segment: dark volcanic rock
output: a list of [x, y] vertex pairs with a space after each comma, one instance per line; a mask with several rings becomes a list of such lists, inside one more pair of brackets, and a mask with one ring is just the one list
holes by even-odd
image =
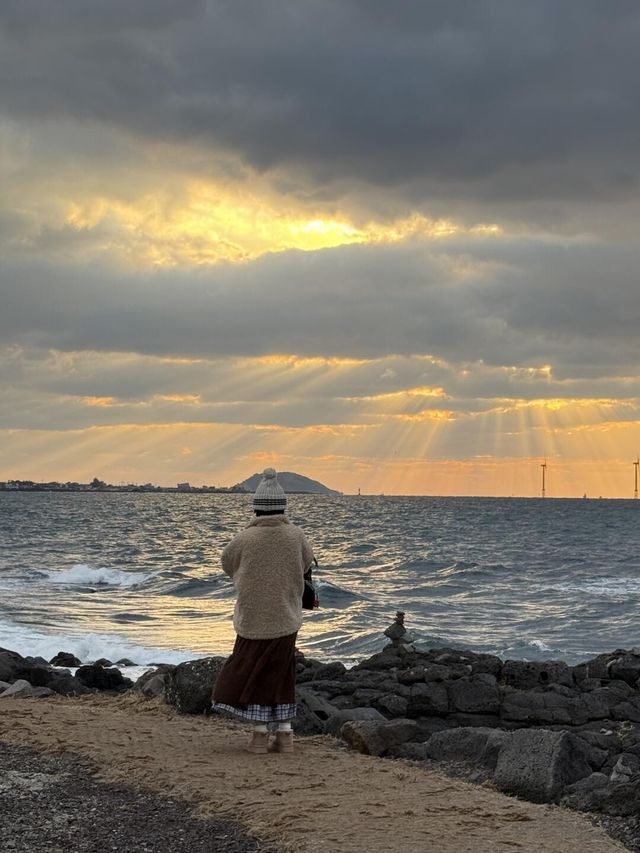
[[[400, 683], [406, 685], [411, 685], [418, 682], [439, 681], [445, 681], [454, 677], [452, 673], [452, 668], [440, 664], [430, 663], [427, 663], [399, 672], [397, 678]], [[468, 674], [466, 669], [459, 675]]]
[[428, 653], [429, 659], [433, 662], [447, 666], [452, 669], [456, 667], [460, 667], [460, 675], [464, 675], [480, 673], [488, 673], [499, 679], [503, 665], [502, 660], [495, 655], [450, 649], [435, 649]]
[[401, 656], [395, 647], [388, 646], [381, 652], [374, 655], [370, 658], [358, 664], [351, 669], [351, 672], [356, 672], [360, 670], [386, 670], [394, 668], [405, 668], [412, 663], [405, 658]]
[[204, 713], [210, 709], [212, 700], [212, 692], [216, 679], [226, 660], [224, 657], [209, 657], [180, 663], [173, 671], [169, 673], [166, 680], [165, 695], [166, 702], [174, 707], [181, 713], [196, 714]]
[[17, 679], [8, 687], [4, 689], [0, 695], [0, 699], [19, 698], [45, 698], [53, 693], [46, 687], [35, 687], [23, 679]]
[[500, 750], [493, 778], [496, 785], [503, 792], [523, 797], [534, 802], [551, 802], [557, 799], [565, 787], [591, 774], [592, 769], [587, 759], [585, 743], [572, 734], [541, 729], [522, 729], [512, 733]]
[[[591, 811], [595, 802], [600, 803], [604, 796], [603, 789], [607, 787], [609, 783], [609, 779], [607, 775], [599, 772], [595, 772], [590, 775], [566, 787], [563, 795], [560, 801], [562, 805], [578, 810]], [[599, 791], [603, 792], [600, 794], [595, 794]]]
[[30, 665], [44, 667], [46, 668], [50, 666], [49, 662], [41, 656], [26, 656], [25, 659]]
[[406, 719], [400, 719], [391, 721], [380, 722], [360, 721], [348, 721], [342, 726], [341, 733], [342, 737], [352, 749], [370, 755], [382, 755], [392, 748], [413, 739], [417, 729], [415, 721]]
[[133, 682], [129, 679], [124, 677], [118, 669], [112, 668], [104, 668], [95, 664], [81, 666], [77, 669], [75, 677], [87, 687], [105, 691], [123, 692], [129, 689], [133, 686]]
[[638, 680], [640, 677], [640, 654], [629, 652], [613, 660], [608, 664], [609, 676], [613, 679], [619, 679], [624, 681], [633, 686], [637, 685]]
[[337, 711], [327, 720], [324, 726], [323, 731], [328, 734], [338, 736], [345, 722], [350, 721], [363, 721], [386, 722], [386, 719], [380, 712], [373, 708], [354, 708]]
[[164, 697], [169, 677], [174, 671], [176, 667], [172, 665], [163, 664], [142, 674], [136, 681], [133, 689], [142, 693], [149, 698], [154, 697]]
[[577, 682], [579, 682], [586, 678], [594, 678], [603, 680], [607, 680], [611, 678], [609, 667], [612, 661], [617, 659], [627, 654], [626, 650], [618, 649], [610, 653], [603, 653], [584, 663], [573, 667], [574, 675]]
[[474, 675], [449, 682], [447, 686], [450, 707], [454, 711], [483, 714], [497, 714], [500, 709], [500, 697], [495, 676], [485, 673], [479, 673]]
[[298, 675], [297, 678], [297, 683], [303, 683], [311, 681], [326, 680], [332, 680], [344, 675], [347, 671], [343, 663], [339, 662], [332, 662], [326, 665], [322, 664], [305, 667]]
[[409, 717], [414, 717], [431, 715], [438, 716], [446, 714], [449, 708], [449, 704], [447, 690], [444, 684], [433, 682], [426, 683], [418, 682], [411, 687], [407, 713]]
[[19, 654], [0, 647], [0, 681], [11, 683], [21, 676], [15, 674], [29, 667], [28, 661]]
[[640, 814], [640, 777], [625, 783], [608, 786], [605, 790], [599, 805], [599, 809], [606, 814], [616, 816], [632, 816]]
[[631, 721], [636, 723], [640, 723], [640, 696], [636, 695], [623, 702], [622, 702], [615, 706], [612, 715], [614, 719], [624, 721]]
[[535, 662], [516, 660], [506, 660], [502, 668], [501, 680], [506, 684], [519, 690], [528, 690], [540, 686], [547, 686], [551, 684], [563, 684], [569, 686], [573, 685], [572, 671], [565, 662], [557, 661]]
[[77, 657], [70, 653], [59, 651], [56, 656], [51, 659], [49, 663], [54, 666], [69, 667], [77, 667], [82, 665], [82, 663]]
[[21, 669], [17, 669], [14, 674], [16, 678], [25, 679], [35, 687], [48, 687], [53, 680], [57, 677], [56, 671], [49, 667], [27, 665]]
[[66, 674], [52, 680], [48, 685], [51, 690], [60, 695], [69, 696], [75, 696], [87, 694], [93, 691], [88, 687], [79, 679], [69, 674]]
[[482, 766], [491, 770], [495, 768], [500, 750], [511, 734], [503, 731], [485, 728], [459, 728], [448, 730], [433, 734], [426, 744], [426, 756], [435, 760], [447, 762], [464, 762], [469, 764]]
[[298, 713], [293, 722], [294, 731], [298, 734], [312, 734], [324, 732], [327, 721], [335, 715], [340, 709], [304, 686], [297, 689], [296, 694], [296, 699], [298, 706]]
[[554, 724], [571, 726], [582, 725], [591, 720], [606, 719], [610, 713], [610, 708], [603, 698], [597, 695], [598, 691], [591, 693], [572, 693], [565, 695], [554, 690], [542, 691], [513, 692], [504, 697], [501, 707], [501, 717], [505, 722], [534, 725]]
[[402, 696], [397, 695], [394, 693], [388, 693], [380, 697], [375, 703], [375, 707], [379, 709], [382, 713], [392, 717], [406, 717], [408, 708], [408, 699]]

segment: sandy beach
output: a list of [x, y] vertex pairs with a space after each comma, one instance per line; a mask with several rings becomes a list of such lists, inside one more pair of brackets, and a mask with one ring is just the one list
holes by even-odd
[[245, 730], [240, 724], [215, 718], [180, 716], [163, 703], [133, 697], [94, 697], [4, 701], [0, 718], [0, 741], [28, 747], [48, 755], [77, 756], [89, 762], [104, 782], [128, 785], [191, 804], [195, 815], [236, 820], [249, 832], [289, 853], [431, 850], [441, 853], [488, 853], [496, 851], [551, 853], [606, 853], [625, 849], [584, 817], [556, 807], [535, 805], [510, 798], [490, 788], [474, 786], [433, 771], [425, 771], [405, 762], [385, 760], [352, 753], [325, 735], [297, 739], [295, 755], [254, 756], [244, 752]]

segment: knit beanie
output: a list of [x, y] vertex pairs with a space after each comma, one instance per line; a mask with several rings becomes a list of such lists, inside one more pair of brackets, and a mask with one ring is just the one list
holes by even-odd
[[284, 511], [287, 504], [287, 498], [283, 489], [278, 482], [276, 471], [272, 468], [266, 468], [263, 473], [263, 478], [259, 484], [253, 498], [253, 509], [265, 511]]

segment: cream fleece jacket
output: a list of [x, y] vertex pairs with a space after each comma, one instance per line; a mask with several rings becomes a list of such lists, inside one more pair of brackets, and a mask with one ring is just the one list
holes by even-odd
[[257, 517], [224, 548], [222, 555], [222, 569], [233, 580], [237, 593], [233, 622], [237, 634], [246, 639], [270, 639], [288, 635], [298, 631], [302, 623], [302, 611], [303, 573], [313, 562], [313, 551], [303, 532], [283, 515]]

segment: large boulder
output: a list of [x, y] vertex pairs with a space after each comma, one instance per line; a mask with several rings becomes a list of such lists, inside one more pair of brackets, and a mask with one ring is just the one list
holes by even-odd
[[75, 678], [84, 684], [87, 688], [94, 688], [103, 691], [123, 692], [129, 689], [133, 686], [133, 682], [129, 679], [124, 677], [118, 668], [104, 668], [95, 664], [80, 666], [76, 671]]
[[190, 714], [200, 714], [209, 710], [211, 706], [213, 688], [216, 680], [226, 660], [224, 657], [209, 657], [180, 663], [166, 678], [165, 700], [180, 712]]
[[363, 721], [349, 721], [344, 723], [341, 730], [341, 736], [352, 749], [365, 754], [379, 756], [384, 754], [391, 748], [405, 743], [413, 738], [417, 730], [416, 721], [405, 719], [381, 722]]
[[26, 659], [17, 653], [0, 647], [0, 681], [11, 683], [21, 676], [18, 673], [30, 666]]
[[590, 775], [566, 787], [563, 795], [560, 801], [562, 805], [576, 810], [585, 811], [591, 811], [598, 810], [602, 800], [604, 799], [604, 790], [609, 784], [609, 779], [606, 774], [599, 772], [595, 772]]
[[627, 652], [609, 662], [608, 669], [610, 678], [622, 680], [632, 686], [637, 685], [640, 674], [640, 654], [632, 652]]
[[427, 715], [437, 716], [448, 713], [449, 708], [449, 703], [447, 690], [445, 684], [438, 682], [417, 682], [411, 686], [407, 712], [408, 717], [428, 716]]
[[53, 691], [45, 687], [33, 687], [30, 683], [23, 679], [18, 679], [0, 694], [0, 699], [5, 699], [12, 698], [16, 699], [21, 698], [42, 698], [53, 695]]
[[614, 661], [620, 660], [624, 658], [628, 655], [637, 656], [637, 650], [629, 651], [622, 649], [618, 649], [609, 653], [603, 653], [588, 661], [573, 667], [574, 679], [579, 683], [587, 679], [594, 679], [607, 680], [616, 676], [612, 676], [610, 669]]
[[500, 709], [500, 696], [495, 676], [487, 673], [480, 673], [452, 681], [447, 684], [447, 688], [450, 708], [455, 711], [482, 714], [497, 714]]
[[326, 722], [323, 731], [328, 734], [338, 736], [345, 722], [350, 721], [363, 721], [386, 722], [386, 718], [377, 710], [373, 708], [354, 708], [336, 711]]
[[15, 672], [16, 678], [27, 680], [33, 687], [49, 687], [51, 682], [58, 677], [58, 672], [49, 666], [34, 665], [28, 664]]
[[587, 757], [587, 746], [582, 740], [567, 732], [542, 729], [522, 729], [513, 732], [500, 750], [493, 778], [496, 785], [503, 792], [516, 795], [535, 802], [553, 802], [559, 797], [565, 787], [591, 774], [592, 769]]
[[408, 699], [395, 693], [388, 693], [380, 697], [375, 703], [375, 707], [380, 710], [384, 714], [390, 717], [399, 718], [403, 718], [407, 716], [408, 704]]
[[507, 685], [520, 690], [530, 690], [539, 686], [547, 686], [551, 684], [562, 684], [568, 686], [573, 686], [573, 679], [570, 667], [562, 661], [551, 661], [539, 662], [516, 660], [506, 660], [502, 668], [501, 679]]
[[500, 712], [502, 721], [524, 725], [543, 725], [547, 724], [576, 726], [585, 724], [591, 720], [607, 719], [610, 715], [610, 705], [600, 696], [598, 691], [565, 695], [555, 690], [546, 691], [526, 691], [509, 693], [503, 699]]
[[621, 702], [615, 706], [612, 712], [613, 719], [623, 721], [628, 721], [636, 723], [640, 723], [640, 696], [636, 695], [622, 702]]
[[479, 765], [491, 770], [495, 768], [500, 750], [507, 740], [511, 737], [510, 733], [490, 728], [478, 727], [450, 729], [433, 734], [426, 743], [426, 755], [431, 759], [444, 762], [460, 762], [475, 766]]
[[324, 732], [327, 721], [337, 713], [339, 709], [323, 697], [304, 687], [299, 687], [296, 691], [297, 713], [293, 723], [294, 731], [298, 734], [315, 734]]
[[637, 816], [640, 812], [640, 777], [637, 777], [630, 781], [619, 784], [609, 785], [604, 791], [599, 803], [599, 810], [608, 815], [624, 817]]
[[71, 653], [60, 651], [48, 662], [53, 666], [62, 667], [77, 667], [82, 665], [82, 662], [75, 656]]
[[59, 674], [45, 661], [38, 660], [33, 658], [29, 659], [9, 650], [0, 649], [0, 681], [12, 683], [19, 679], [27, 681], [34, 687], [46, 686]]
[[617, 817], [629, 817], [636, 818], [640, 811], [640, 778], [636, 778], [630, 781], [621, 783], [611, 782], [605, 774], [595, 773], [582, 782], [568, 787], [561, 800], [561, 804], [577, 810], [591, 812], [598, 812]]
[[59, 677], [52, 680], [48, 686], [50, 690], [59, 695], [70, 696], [75, 696], [84, 695], [93, 692], [90, 688], [85, 685], [81, 680], [69, 674], [64, 674]]
[[347, 670], [342, 662], [337, 661], [324, 664], [314, 662], [313, 666], [307, 666], [298, 674], [296, 679], [298, 683], [304, 683], [311, 681], [335, 679], [346, 674]]
[[135, 683], [133, 689], [140, 692], [148, 698], [152, 698], [159, 697], [164, 698], [169, 677], [176, 667], [168, 664], [162, 664], [155, 668], [149, 670], [141, 675]]

